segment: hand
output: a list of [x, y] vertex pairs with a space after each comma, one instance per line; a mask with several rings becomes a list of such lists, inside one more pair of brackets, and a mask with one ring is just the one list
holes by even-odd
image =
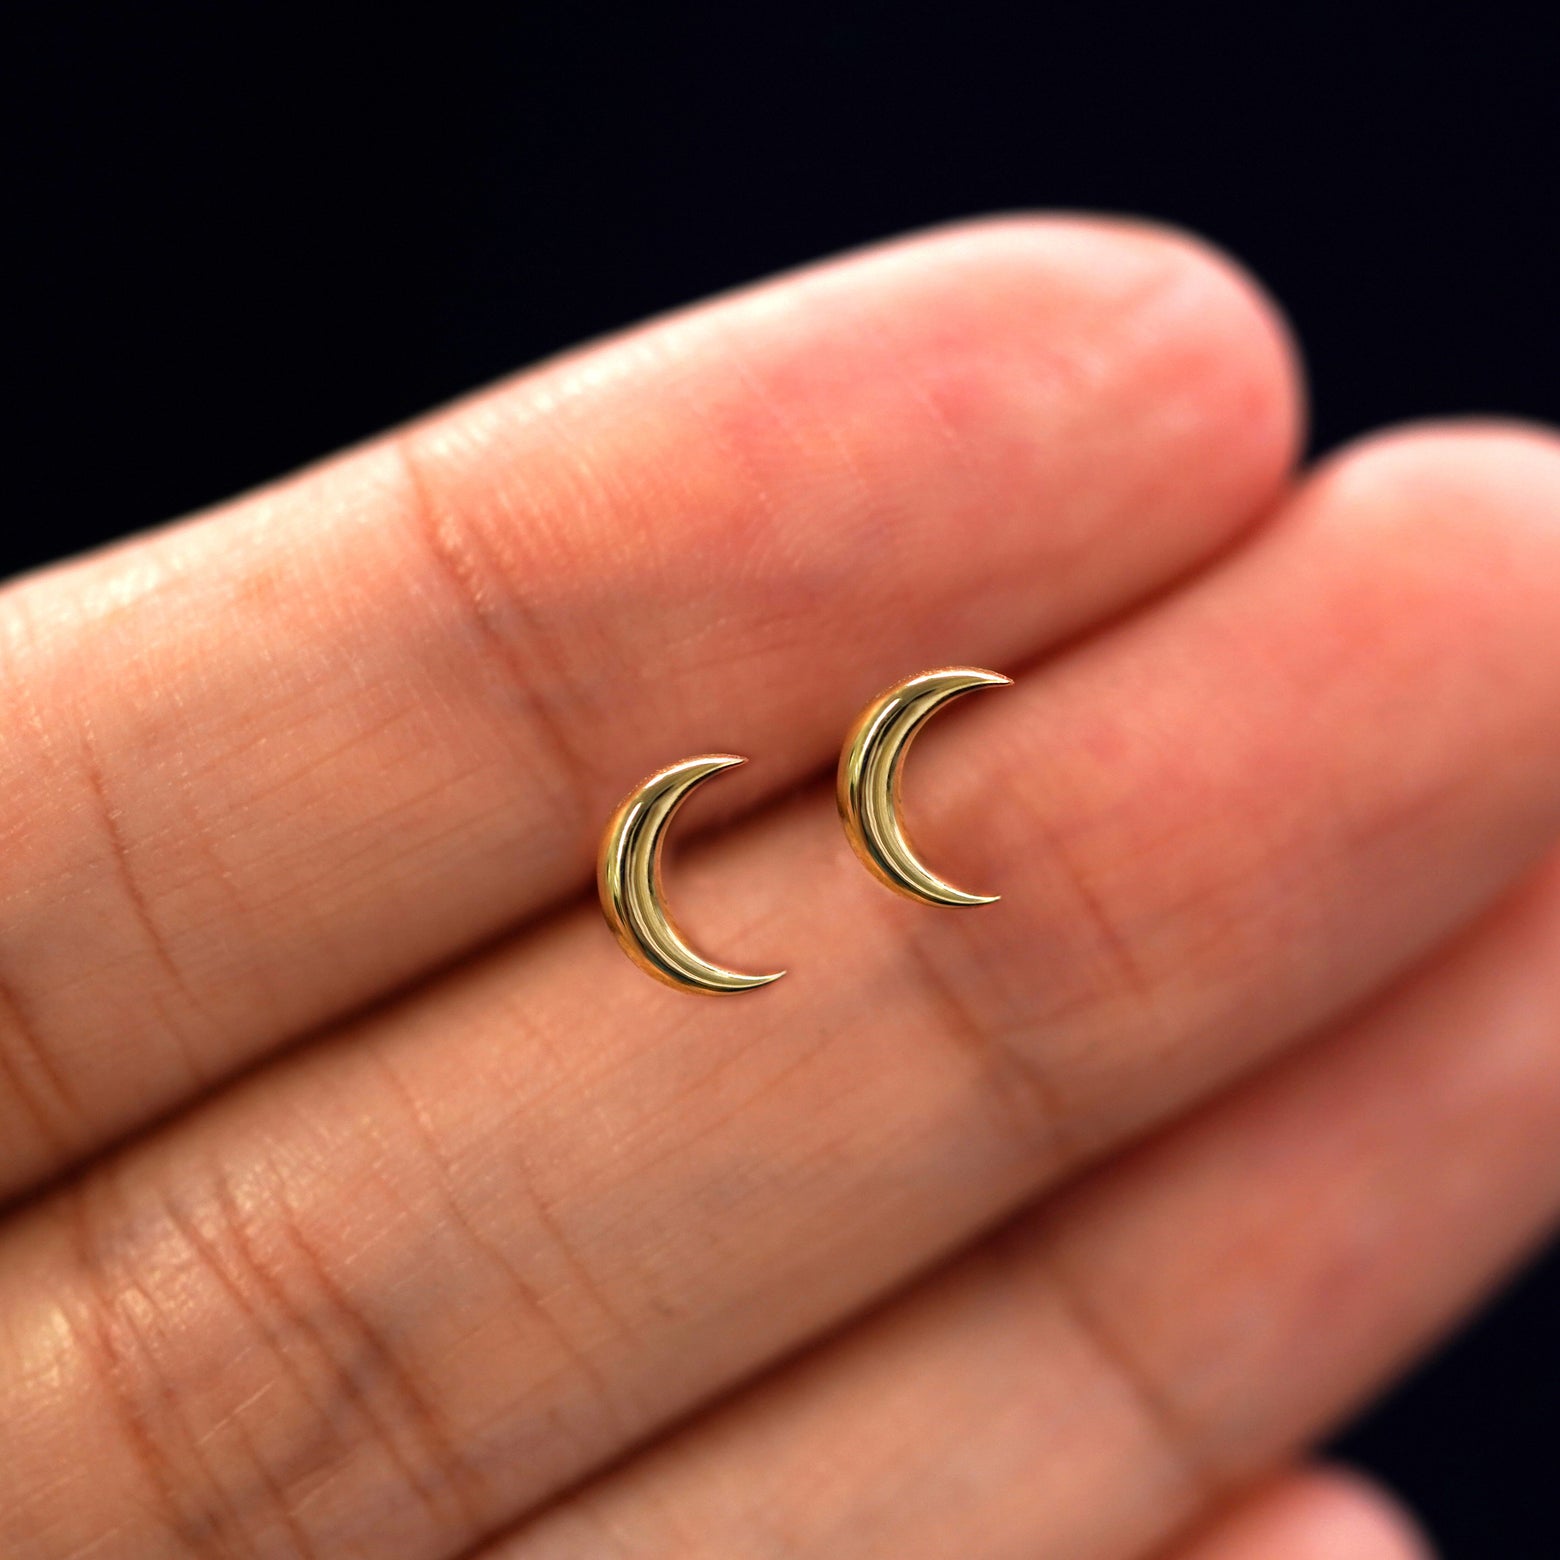
[[[1418, 1542], [1378, 1495], [1293, 1459], [1530, 1249], [1560, 1205], [1560, 807], [1560, 450], [1545, 434], [1484, 425], [1398, 431], [1293, 477], [1299, 391], [1281, 328], [1251, 285], [1190, 241], [1125, 223], [1014, 219], [935, 234], [756, 289], [569, 358], [219, 512], [9, 587], [5, 628], [0, 1048], [0, 1546], [7, 1557], [505, 1557], [1128, 1560], [1179, 1543], [1194, 1560], [1409, 1556]], [[612, 943], [589, 892], [596, 837], [619, 796], [657, 765], [715, 748], [753, 758], [701, 793], [703, 841], [668, 872], [679, 916], [714, 958], [791, 974], [755, 995], [700, 1001], [647, 981]], [[886, 894], [845, 848], [826, 777], [853, 712], [891, 680], [950, 660], [1006, 668], [1018, 685], [939, 718], [915, 749], [906, 808], [927, 860], [1002, 904], [936, 912]]]

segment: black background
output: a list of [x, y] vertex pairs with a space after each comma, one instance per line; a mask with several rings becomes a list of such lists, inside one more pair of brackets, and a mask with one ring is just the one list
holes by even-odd
[[[1136, 210], [1202, 230], [1253, 266], [1292, 314], [1310, 363], [1318, 449], [1386, 420], [1471, 410], [1560, 418], [1560, 104], [1556, 45], [1533, 27], [1539, 8], [1259, 7], [832, 4], [532, 5], [499, 16], [453, 6], [363, 16], [227, 1], [223, 5], [51, 6], [22, 21], [4, 58], [8, 147], [9, 377], [18, 389], [7, 437], [5, 571], [46, 560], [226, 495], [570, 342], [780, 267], [903, 228], [987, 209], [1055, 205]], [[1379, 1470], [1425, 1514], [1451, 1560], [1553, 1560], [1560, 1552], [1555, 1483], [1560, 1372], [1560, 1262], [1553, 1259], [1343, 1443], [1345, 1452]]]

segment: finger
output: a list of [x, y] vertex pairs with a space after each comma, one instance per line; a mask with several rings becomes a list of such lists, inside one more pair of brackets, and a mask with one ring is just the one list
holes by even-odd
[[[936, 858], [967, 881], [1008, 891], [986, 920], [903, 910], [851, 861], [825, 794], [714, 845], [684, 883], [704, 882], [718, 951], [741, 953], [737, 908], [766, 918], [749, 935], [785, 955], [796, 975], [747, 1002], [691, 1003], [633, 971], [595, 915], [572, 914], [365, 1022], [335, 1043], [294, 1055], [49, 1205], [0, 1252], [0, 1294], [31, 1292], [107, 1331], [107, 1342], [64, 1343], [55, 1435], [76, 1440], [106, 1411], [81, 1361], [112, 1353], [120, 1395], [159, 1423], [158, 1402], [205, 1397], [192, 1419], [204, 1450], [252, 1392], [266, 1395], [258, 1465], [305, 1468], [332, 1488], [331, 1509], [394, 1539], [403, 1558], [439, 1552], [453, 1524], [501, 1521], [881, 1293], [1057, 1176], [1313, 1029], [1437, 942], [1560, 832], [1560, 650], [1550, 629], [1560, 589], [1560, 459], [1538, 438], [1488, 433], [1410, 436], [1360, 452], [1324, 476], [1270, 532], [1199, 583], [925, 741], [912, 789], [917, 822], [959, 825]], [[257, 1473], [223, 1437], [215, 1472], [183, 1480], [249, 1488]], [[320, 1445], [316, 1430], [364, 1413], [382, 1430]], [[164, 1457], [187, 1464], [181, 1429], [159, 1425]], [[1338, 624], [1370, 653], [1341, 656]]]
[[1295, 436], [1294, 381], [1270, 311], [1227, 266], [1184, 240], [1120, 223], [1017, 219], [935, 234], [762, 287], [558, 364], [212, 517], [16, 586], [0, 602], [7, 665], [0, 866], [0, 1194], [35, 1181], [279, 1043], [412, 978], [584, 884], [600, 823], [629, 785], [650, 769], [700, 750], [737, 748], [756, 762], [721, 787], [732, 810], [822, 764], [859, 697], [926, 661], [1018, 659], [1163, 585], [1228, 543], [1280, 484]]
[[565, 1501], [488, 1552], [489, 1560], [561, 1560], [566, 1554], [608, 1553], [616, 1560], [742, 1560], [783, 1550], [795, 1560], [1066, 1555], [1075, 1560], [1126, 1560], [1156, 1550], [1324, 1430], [1478, 1296], [1560, 1211], [1560, 863], [1546, 880], [1369, 1014], [1091, 1176], [852, 1331]]
[[1434, 1560], [1431, 1544], [1398, 1502], [1378, 1485], [1356, 1473], [1333, 1467], [1319, 1467], [1279, 1477], [1251, 1492], [1217, 1517], [1205, 1530], [1173, 1549], [1173, 1560]]

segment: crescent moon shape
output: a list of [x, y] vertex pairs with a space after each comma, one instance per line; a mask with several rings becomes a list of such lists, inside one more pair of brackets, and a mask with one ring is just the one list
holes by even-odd
[[777, 980], [785, 971], [751, 976], [707, 962], [690, 947], [665, 908], [661, 880], [661, 857], [664, 838], [672, 819], [694, 789], [715, 774], [745, 762], [734, 754], [708, 754], [690, 758], [656, 772], [634, 789], [613, 814], [603, 838], [598, 865], [598, 886], [603, 913], [622, 948], [642, 970], [676, 989], [718, 994], [754, 989]]
[[968, 667], [950, 667], [924, 672], [892, 686], [863, 711], [846, 739], [837, 774], [837, 803], [847, 836], [860, 861], [886, 886], [908, 897], [931, 905], [957, 907], [995, 903], [1000, 896], [972, 894], [944, 881], [921, 863], [908, 841], [900, 817], [900, 774], [908, 747], [925, 722], [948, 702], [981, 688], [1011, 685], [1011, 679], [993, 671]]

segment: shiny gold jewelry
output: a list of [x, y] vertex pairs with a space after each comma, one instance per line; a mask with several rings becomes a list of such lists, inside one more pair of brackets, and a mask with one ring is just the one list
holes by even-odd
[[689, 947], [664, 906], [661, 879], [661, 855], [665, 832], [689, 793], [713, 775], [746, 761], [731, 754], [708, 754], [689, 758], [656, 772], [634, 789], [613, 814], [603, 837], [598, 862], [598, 887], [603, 913], [621, 946], [635, 964], [652, 976], [680, 990], [719, 994], [754, 989], [779, 979], [784, 972], [748, 976], [707, 962]]
[[908, 747], [924, 723], [946, 703], [978, 689], [1012, 684], [1008, 677], [980, 668], [952, 667], [923, 672], [899, 682], [868, 705], [852, 727], [841, 754], [837, 774], [836, 796], [840, 816], [853, 850], [866, 867], [886, 886], [912, 899], [936, 906], [971, 906], [994, 903], [1000, 896], [971, 894], [940, 879], [919, 861], [908, 841], [899, 816], [901, 770]]

